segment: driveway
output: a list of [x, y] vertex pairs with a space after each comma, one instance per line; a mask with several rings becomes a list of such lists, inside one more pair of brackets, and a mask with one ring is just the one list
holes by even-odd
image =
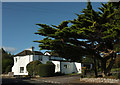
[[33, 81], [41, 82], [50, 83], [54, 85], [54, 84], [57, 85], [117, 85], [119, 84], [110, 83], [106, 84], [108, 83], [101, 83], [103, 84], [99, 83], [92, 83], [80, 82], [80, 75], [74, 75], [70, 76], [69, 75], [65, 76], [60, 76], [52, 77], [48, 77], [34, 78], [30, 79]]
[[40, 81], [41, 82], [54, 83], [58, 84], [71, 83], [75, 81], [73, 80], [79, 80], [80, 79], [80, 75], [71, 75], [73, 76], [66, 75], [68, 76], [63, 76], [49, 77], [45, 77], [37, 78], [33, 78], [30, 80]]
[[42, 82], [38, 81], [40, 82], [37, 81], [33, 81], [28, 79], [23, 79], [9, 78], [2, 78], [2, 84], [0, 85], [56, 85], [54, 84]]
[[63, 76], [49, 77], [42, 77], [38, 78], [24, 79], [9, 78], [3, 78], [2, 81], [2, 85], [119, 85], [117, 84], [112, 84], [108, 83], [110, 84], [104, 83], [100, 84], [102, 83], [96, 83], [98, 84], [92, 83], [80, 82], [79, 77], [80, 79], [80, 75], [73, 75], [71, 76]]

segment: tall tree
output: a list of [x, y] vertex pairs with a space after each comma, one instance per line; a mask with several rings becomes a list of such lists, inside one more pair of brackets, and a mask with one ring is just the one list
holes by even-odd
[[6, 52], [2, 47], [0, 50], [0, 51], [2, 54], [1, 58], [2, 56], [1, 60], [2, 58], [2, 73], [6, 73], [11, 72], [11, 69], [13, 65], [13, 58], [11, 54]]
[[[73, 20], [67, 21], [63, 21], [60, 25], [56, 26], [55, 25], [49, 26], [45, 24], [36, 24], [39, 25], [41, 27], [36, 34], [42, 35], [47, 37], [42, 40], [38, 41], [35, 41], [40, 43], [39, 47], [41, 47], [41, 49], [46, 49], [54, 51], [59, 54], [59, 56], [75, 61], [79, 59], [80, 60], [82, 55], [92, 55], [90, 56], [94, 59], [94, 63], [96, 63], [95, 59], [99, 59], [101, 62], [101, 67], [103, 74], [103, 76], [107, 75], [110, 71], [114, 63], [116, 56], [116, 52], [117, 54], [118, 50], [115, 45], [119, 45], [120, 41], [120, 33], [119, 35], [120, 30], [120, 26], [119, 21], [120, 23], [120, 18], [119, 14], [120, 12], [120, 8], [113, 3], [109, 2], [105, 4], [102, 4], [102, 7], [98, 8], [101, 10], [99, 12], [95, 11], [92, 7], [91, 2], [88, 2], [87, 7], [87, 8], [82, 11], [82, 14], [75, 14], [79, 17], [78, 18]], [[68, 27], [68, 23], [72, 23], [72, 25]], [[102, 53], [105, 56], [101, 56]], [[109, 59], [109, 64], [108, 62]], [[96, 74], [97, 76], [97, 71]]]

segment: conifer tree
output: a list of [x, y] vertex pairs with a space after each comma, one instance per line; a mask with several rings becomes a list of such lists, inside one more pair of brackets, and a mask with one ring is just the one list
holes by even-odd
[[[38, 46], [42, 48], [40, 49], [44, 49], [51, 50], [59, 54], [59, 56], [75, 61], [80, 60], [82, 56], [91, 55], [91, 58], [93, 58], [95, 64], [95, 59], [98, 59], [101, 63], [101, 67], [103, 75], [104, 76], [108, 75], [114, 63], [116, 57], [116, 53], [119, 51], [120, 37], [120, 23], [119, 25], [120, 19], [120, 12], [119, 3], [120, 2], [116, 3], [109, 2], [101, 5], [103, 6], [99, 8], [101, 10], [97, 12], [98, 11], [93, 10], [91, 3], [92, 2], [88, 2], [87, 7], [87, 8], [82, 11], [82, 14], [75, 14], [78, 16], [77, 19], [67, 21], [63, 21], [60, 25], [56, 26], [54, 25], [50, 26], [45, 24], [36, 24], [39, 25], [41, 28], [34, 34], [38, 34], [47, 37], [42, 40], [36, 41], [37, 42], [41, 44]], [[72, 23], [72, 25], [68, 27], [68, 23]], [[102, 53], [105, 56], [101, 56]], [[97, 77], [97, 72], [96, 75]], [[117, 3], [117, 7], [116, 5]]]

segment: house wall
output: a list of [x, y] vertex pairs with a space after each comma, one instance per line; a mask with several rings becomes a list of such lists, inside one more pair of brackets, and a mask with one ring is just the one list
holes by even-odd
[[73, 70], [73, 63], [71, 62], [61, 62], [61, 73], [68, 74], [75, 72]]
[[76, 74], [77, 73], [82, 73], [81, 67], [81, 63], [74, 62], [73, 65], [74, 65], [73, 68]]
[[50, 59], [53, 60], [65, 60], [65, 58], [57, 57], [51, 56]]
[[[14, 57], [14, 64], [12, 68], [12, 72], [14, 72], [14, 75], [28, 75], [28, 71], [27, 73], [26, 67], [29, 62], [33, 61], [33, 55], [27, 55], [25, 56], [18, 56]], [[24, 67], [24, 72], [22, 73], [20, 73], [20, 67]], [[17, 58], [17, 62], [16, 60]]]
[[[41, 55], [34, 55], [33, 60], [34, 61], [35, 60], [39, 60], [41, 63], [46, 64], [47, 61], [49, 61], [49, 56]], [[42, 57], [42, 60], [40, 60], [40, 57]]]
[[[40, 61], [44, 64], [46, 64], [47, 61], [51, 61], [49, 60], [49, 56], [41, 55], [27, 55], [25, 56], [18, 56], [14, 57], [14, 66], [12, 68], [12, 72], [14, 72], [14, 75], [28, 75], [28, 73], [26, 69], [27, 64], [35, 60], [39, 60], [39, 57], [42, 57], [42, 61]], [[74, 73], [81, 73], [81, 63], [73, 62], [65, 62], [55, 61], [51, 60], [55, 65], [55, 72], [59, 72], [67, 74]], [[24, 72], [22, 73], [20, 73], [20, 67], [24, 67]], [[17, 62], [16, 60], [17, 58]]]
[[42, 55], [43, 59], [42, 57], [42, 63], [45, 64], [46, 64], [47, 61], [49, 61], [49, 56]]
[[52, 61], [53, 64], [55, 64], [55, 72], [60, 72], [60, 61]]
[[[12, 72], [14, 72], [14, 75], [28, 75], [27, 69], [26, 68], [27, 64], [35, 60], [39, 60], [40, 58], [38, 57], [42, 57], [42, 61], [40, 61], [44, 64], [46, 64], [47, 61], [49, 61], [49, 56], [39, 55], [27, 55], [25, 56], [18, 56], [14, 57], [14, 64], [12, 68]], [[20, 73], [20, 67], [24, 67], [24, 73]], [[16, 60], [17, 58], [17, 62]]]
[[61, 73], [67, 74], [74, 73], [81, 73], [81, 63], [71, 62], [61, 62]]

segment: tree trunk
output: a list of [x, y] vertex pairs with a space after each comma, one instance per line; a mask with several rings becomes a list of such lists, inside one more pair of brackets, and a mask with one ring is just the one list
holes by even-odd
[[107, 69], [107, 75], [111, 73], [110, 72], [115, 62], [116, 57], [116, 53], [114, 53], [111, 58], [110, 62], [106, 69]]
[[111, 59], [108, 65], [109, 66], [106, 66], [107, 60], [104, 60], [104, 58], [101, 62], [102, 74], [103, 78], [104, 77], [109, 75], [113, 65], [115, 61], [116, 55], [116, 53], [114, 53], [111, 57], [110, 55], [111, 58], [109, 59]]
[[94, 56], [93, 60], [94, 58], [94, 69], [95, 75], [97, 78], [98, 75], [97, 70], [96, 59]]
[[101, 63], [102, 75], [104, 77], [107, 75], [106, 70], [106, 60], [102, 60]]

